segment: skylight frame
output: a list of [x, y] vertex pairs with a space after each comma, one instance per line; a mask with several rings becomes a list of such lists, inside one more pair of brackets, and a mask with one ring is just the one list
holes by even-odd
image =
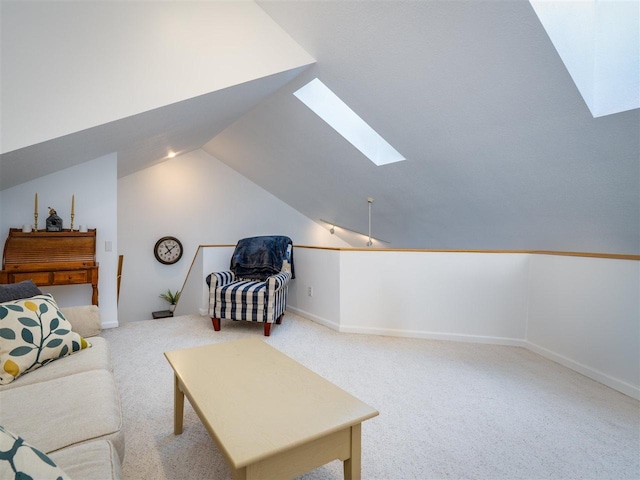
[[380, 166], [406, 160], [403, 156], [323, 83], [316, 78], [294, 92], [295, 96], [377, 166]]

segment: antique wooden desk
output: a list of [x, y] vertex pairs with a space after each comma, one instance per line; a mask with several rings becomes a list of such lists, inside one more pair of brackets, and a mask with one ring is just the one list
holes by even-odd
[[43, 231], [23, 233], [21, 229], [12, 228], [5, 243], [3, 255], [2, 269], [0, 273], [0, 284], [16, 283], [30, 278], [37, 286], [50, 286], [78, 284], [91, 284], [93, 289], [92, 296], [92, 305], [98, 305], [98, 264], [95, 260], [96, 244], [96, 229], [90, 229], [86, 232], [71, 231], [67, 229], [60, 232], [49, 232]]

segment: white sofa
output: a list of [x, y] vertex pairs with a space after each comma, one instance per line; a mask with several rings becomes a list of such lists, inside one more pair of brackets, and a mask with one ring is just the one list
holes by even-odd
[[36, 370], [21, 376], [8, 385], [0, 385], [0, 424], [46, 454], [72, 479], [121, 479], [121, 463], [124, 458], [124, 435], [120, 397], [113, 373], [108, 343], [104, 338], [98, 336], [101, 330], [100, 313], [95, 305], [60, 309], [77, 333], [88, 340], [93, 346], [54, 361]]

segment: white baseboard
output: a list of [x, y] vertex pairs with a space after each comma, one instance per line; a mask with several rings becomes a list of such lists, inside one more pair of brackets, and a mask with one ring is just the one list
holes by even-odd
[[315, 315], [295, 307], [287, 305], [286, 309], [291, 312], [309, 319], [315, 322], [337, 331], [340, 331], [340, 327], [339, 324]]
[[113, 320], [115, 321], [102, 322], [102, 329], [118, 328], [119, 324], [117, 320]]
[[444, 333], [438, 333], [434, 332], [396, 329], [366, 327], [343, 325], [337, 323], [315, 315], [295, 307], [287, 306], [287, 310], [302, 316], [337, 331], [345, 333], [370, 334], [373, 335], [442, 340], [475, 343], [491, 344], [511, 346], [526, 347], [526, 342], [522, 339], [515, 339], [503, 337], [497, 337]]
[[640, 401], [640, 388], [610, 376], [566, 357], [553, 352], [545, 348], [522, 339], [474, 335], [396, 329], [367, 327], [344, 325], [331, 321], [294, 307], [288, 306], [288, 310], [337, 331], [347, 333], [366, 334], [397, 337], [416, 338], [499, 345], [522, 347], [575, 371]]
[[504, 337], [498, 337], [434, 332], [426, 331], [408, 330], [384, 328], [364, 327], [356, 326], [342, 325], [338, 328], [340, 332], [378, 335], [400, 337], [429, 339], [473, 343], [489, 344], [510, 346], [525, 347], [527, 343], [522, 339], [516, 339]]
[[526, 342], [526, 348], [533, 352], [562, 365], [605, 385], [623, 393], [633, 398], [640, 400], [640, 388], [634, 386], [623, 381], [610, 376], [592, 368], [551, 351], [545, 348], [530, 342]]

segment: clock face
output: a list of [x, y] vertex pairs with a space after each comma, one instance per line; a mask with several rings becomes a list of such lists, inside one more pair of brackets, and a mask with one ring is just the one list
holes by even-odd
[[181, 242], [176, 238], [171, 236], [167, 236], [159, 239], [155, 244], [154, 251], [155, 258], [161, 263], [168, 265], [178, 262], [182, 256], [183, 252], [183, 248]]

